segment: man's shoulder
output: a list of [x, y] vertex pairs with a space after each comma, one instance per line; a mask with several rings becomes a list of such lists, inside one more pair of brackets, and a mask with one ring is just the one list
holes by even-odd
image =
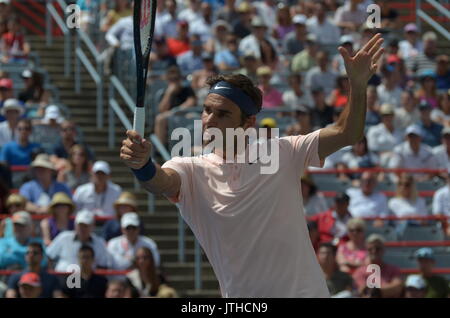
[[447, 184], [437, 190], [435, 193], [435, 197], [448, 196], [450, 196], [450, 186]]
[[74, 239], [75, 235], [75, 231], [63, 231], [58, 234], [53, 241], [54, 243], [57, 239], [57, 241], [69, 241]]
[[120, 235], [122, 236], [115, 237], [111, 239], [107, 242], [107, 246], [109, 247], [113, 247], [120, 246], [120, 242], [123, 238], [123, 235]]
[[115, 183], [111, 182], [109, 182], [108, 185], [114, 192], [122, 192], [122, 190], [121, 186]]
[[92, 182], [88, 182], [88, 183], [83, 184], [77, 187], [75, 191], [76, 192], [80, 194], [85, 192], [92, 191], [94, 186]]
[[151, 246], [152, 248], [156, 248], [157, 246], [156, 242], [150, 238], [146, 236], [141, 235], [139, 238], [140, 243], [147, 246]]

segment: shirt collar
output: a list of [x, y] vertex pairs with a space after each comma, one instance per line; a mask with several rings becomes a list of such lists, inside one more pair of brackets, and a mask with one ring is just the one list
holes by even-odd
[[[79, 241], [77, 233], [76, 235], [75, 233], [73, 241]], [[93, 239], [92, 235], [91, 235], [88, 240], [88, 242], [93, 243]]]

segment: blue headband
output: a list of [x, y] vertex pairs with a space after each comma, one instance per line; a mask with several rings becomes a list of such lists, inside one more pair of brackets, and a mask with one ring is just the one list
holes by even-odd
[[209, 94], [217, 94], [229, 99], [235, 103], [246, 115], [254, 115], [258, 113], [258, 110], [253, 101], [244, 91], [224, 81], [221, 81], [217, 83], [210, 89]]

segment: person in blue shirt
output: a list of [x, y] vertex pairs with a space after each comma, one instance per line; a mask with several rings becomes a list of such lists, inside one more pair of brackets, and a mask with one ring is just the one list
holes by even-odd
[[450, 65], [449, 58], [447, 55], [443, 54], [444, 55], [439, 55], [436, 59], [436, 88], [439, 90], [445, 91], [449, 89], [450, 89]]
[[30, 165], [33, 151], [40, 148], [39, 144], [30, 142], [29, 138], [32, 132], [32, 128], [31, 121], [27, 119], [21, 119], [17, 125], [18, 135], [18, 141], [12, 141], [5, 144], [2, 148], [0, 154], [0, 161], [7, 163], [9, 166], [22, 165]]
[[432, 121], [431, 118], [431, 113], [432, 109], [431, 105], [426, 102], [427, 101], [422, 101], [419, 106], [420, 114], [420, 120], [417, 124], [421, 127], [423, 134], [423, 143], [424, 143], [431, 147], [435, 147], [441, 145], [441, 131], [443, 130], [443, 126]]
[[54, 176], [55, 168], [48, 155], [46, 154], [39, 154], [31, 164], [33, 175], [34, 173], [34, 179], [22, 185], [19, 190], [20, 194], [28, 200], [26, 207], [27, 211], [38, 213], [47, 213], [48, 207], [54, 194], [58, 192], [64, 192], [70, 197], [72, 197], [71, 191], [67, 185], [55, 181]]
[[234, 35], [231, 34], [226, 37], [226, 41], [227, 49], [217, 52], [214, 58], [214, 64], [222, 71], [235, 71], [241, 68], [240, 61], [241, 53], [238, 49], [238, 38]]
[[[25, 255], [27, 251], [28, 244], [32, 242], [37, 242], [43, 246], [43, 242], [41, 238], [35, 238], [31, 237], [32, 229], [32, 222], [30, 214], [24, 211], [20, 211], [15, 213], [12, 217], [14, 228], [14, 236], [6, 238], [0, 239], [0, 269], [24, 269], [26, 265]], [[46, 260], [42, 260], [41, 266], [46, 266], [47, 262]]]

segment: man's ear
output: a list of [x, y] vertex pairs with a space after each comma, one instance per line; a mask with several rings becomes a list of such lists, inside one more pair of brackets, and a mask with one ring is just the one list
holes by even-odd
[[248, 117], [247, 117], [244, 123], [244, 127], [243, 125], [244, 130], [248, 128], [252, 127], [256, 128], [256, 115], [252, 115]]

